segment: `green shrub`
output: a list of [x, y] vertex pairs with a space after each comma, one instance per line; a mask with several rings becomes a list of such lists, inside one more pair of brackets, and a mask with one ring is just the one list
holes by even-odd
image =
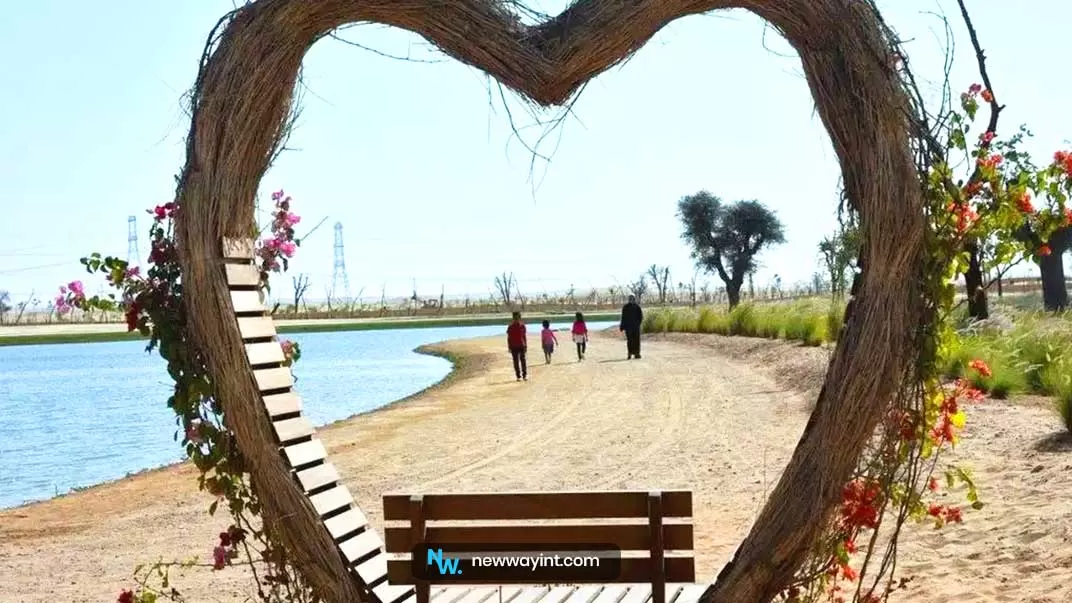
[[729, 312], [729, 335], [754, 336], [757, 331], [755, 311], [754, 305], [749, 303], [739, 305]]

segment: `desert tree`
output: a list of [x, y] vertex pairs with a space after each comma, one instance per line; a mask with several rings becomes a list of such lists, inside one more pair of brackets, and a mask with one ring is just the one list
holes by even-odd
[[852, 222], [847, 223], [842, 222], [835, 233], [823, 238], [818, 245], [819, 252], [830, 284], [831, 294], [835, 299], [843, 298], [846, 292], [848, 280], [848, 274], [860, 250], [860, 232], [858, 226]]
[[309, 275], [301, 273], [292, 277], [292, 281], [294, 300], [293, 311], [297, 313], [311, 284]]
[[641, 301], [647, 292], [649, 285], [647, 278], [647, 274], [641, 274], [637, 280], [626, 285], [626, 288], [630, 295], [634, 295], [639, 303]]
[[645, 274], [650, 278], [656, 289], [659, 304], [666, 304], [667, 298], [671, 285], [670, 280], [670, 268], [667, 266], [659, 267], [653, 263], [647, 270]]
[[698, 267], [709, 273], [716, 273], [725, 285], [729, 306], [736, 307], [740, 301], [740, 293], [746, 277], [750, 277], [757, 267], [757, 255], [766, 248], [785, 241], [784, 228], [774, 212], [755, 199], [725, 204], [717, 197], [705, 190], [682, 198], [678, 204], [678, 216], [683, 226], [682, 238], [692, 247], [692, 256]]
[[494, 285], [499, 297], [505, 306], [510, 307], [516, 296], [517, 283], [515, 275], [504, 271], [501, 275], [494, 277]]

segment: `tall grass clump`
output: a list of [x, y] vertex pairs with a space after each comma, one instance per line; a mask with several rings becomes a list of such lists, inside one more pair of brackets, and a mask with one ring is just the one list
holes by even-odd
[[742, 336], [754, 336], [757, 331], [755, 306], [749, 303], [739, 305], [730, 311], [728, 323], [728, 334]]

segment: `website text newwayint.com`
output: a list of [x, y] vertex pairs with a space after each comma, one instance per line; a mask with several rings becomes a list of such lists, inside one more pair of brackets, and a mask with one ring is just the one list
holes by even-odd
[[508, 581], [512, 578], [527, 581], [545, 578], [552, 580], [570, 579], [581, 580], [614, 580], [621, 570], [621, 553], [616, 547], [596, 548], [538, 546], [532, 547], [493, 545], [485, 547], [469, 545], [462, 550], [452, 547], [434, 545], [421, 547], [413, 553], [413, 571], [415, 576], [434, 581], [462, 581], [490, 579]]
[[530, 567], [533, 571], [545, 567], [556, 567], [597, 568], [602, 558], [592, 555], [585, 556], [575, 555], [548, 554], [541, 552], [540, 553], [526, 556], [513, 553], [502, 555], [494, 555], [474, 556], [469, 560], [473, 566], [490, 568], [495, 567]]

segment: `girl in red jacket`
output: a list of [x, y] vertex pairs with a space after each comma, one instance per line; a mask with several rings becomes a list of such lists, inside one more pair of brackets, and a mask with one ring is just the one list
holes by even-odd
[[513, 314], [513, 319], [507, 329], [507, 338], [508, 348], [511, 354], [515, 372], [518, 382], [523, 379], [527, 381], [527, 364], [526, 360], [527, 342], [527, 334], [525, 325], [521, 320], [521, 313], [515, 311]]
[[583, 360], [586, 352], [586, 346], [588, 339], [588, 330], [582, 313], [577, 311], [571, 331], [573, 340], [576, 344], [577, 348], [578, 361]]

